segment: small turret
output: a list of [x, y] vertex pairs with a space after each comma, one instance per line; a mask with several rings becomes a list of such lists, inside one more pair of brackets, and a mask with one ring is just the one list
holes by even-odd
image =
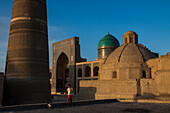
[[135, 32], [131, 31], [127, 31], [123, 36], [123, 44], [129, 43], [133, 43], [138, 44], [138, 36]]

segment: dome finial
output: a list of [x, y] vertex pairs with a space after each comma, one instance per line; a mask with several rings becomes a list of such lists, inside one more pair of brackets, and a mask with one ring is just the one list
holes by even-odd
[[109, 35], [109, 32], [108, 33]]

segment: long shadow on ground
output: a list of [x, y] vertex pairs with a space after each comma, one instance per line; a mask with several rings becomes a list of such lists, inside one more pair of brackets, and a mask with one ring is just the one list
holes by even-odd
[[[10, 106], [0, 107], [0, 111], [2, 112], [17, 111], [27, 111], [32, 110], [43, 109], [47, 109], [47, 104], [45, 103], [40, 103], [42, 104], [38, 104], [22, 105]], [[101, 100], [85, 101], [81, 101], [73, 102], [73, 106], [84, 106], [89, 105], [100, 104], [104, 104], [111, 103], [120, 102], [116, 99], [108, 99], [106, 100]], [[66, 102], [61, 102], [63, 103], [56, 102], [58, 103], [52, 103], [52, 108], [67, 108], [68, 106]]]

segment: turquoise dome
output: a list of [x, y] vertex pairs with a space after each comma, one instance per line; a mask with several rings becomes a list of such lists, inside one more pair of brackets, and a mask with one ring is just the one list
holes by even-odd
[[119, 41], [113, 36], [109, 34], [106, 35], [100, 40], [98, 44], [98, 48], [102, 48], [100, 47], [104, 48], [103, 47], [111, 46], [115, 48], [119, 47], [120, 45]]

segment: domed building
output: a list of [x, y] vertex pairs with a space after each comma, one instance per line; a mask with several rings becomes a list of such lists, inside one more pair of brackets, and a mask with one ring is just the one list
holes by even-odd
[[98, 46], [98, 59], [103, 59], [107, 58], [110, 54], [111, 53], [118, 47], [120, 46], [119, 42], [115, 37], [108, 33], [107, 35], [106, 35], [99, 41]]
[[[108, 33], [108, 34], [101, 38], [98, 44], [98, 57], [96, 60], [87, 62], [86, 59], [81, 58], [80, 52], [79, 37], [73, 37], [59, 42], [53, 43], [53, 61], [52, 59], [53, 67], [49, 69], [52, 74], [51, 81], [51, 88], [52, 94], [60, 93], [64, 93], [66, 88], [68, 87], [68, 84], [70, 84], [75, 87], [73, 88], [78, 90], [76, 92], [78, 93], [79, 92], [79, 88], [78, 88], [80, 81], [85, 80], [98, 80], [100, 75], [99, 71], [102, 63], [114, 50], [120, 46], [120, 44], [118, 40], [115, 37]], [[76, 65], [76, 67], [75, 67], [72, 65]], [[75, 79], [76, 77], [76, 81], [75, 83]], [[72, 42], [77, 42], [75, 43]], [[76, 82], [76, 86], [75, 84]]]
[[[96, 60], [87, 62], [86, 59], [81, 58], [80, 51], [79, 38], [75, 37], [58, 42], [53, 44], [53, 66], [51, 70], [52, 74], [51, 84], [52, 88], [51, 87], [52, 94], [57, 94], [62, 88], [63, 94], [69, 82], [74, 88], [75, 94], [79, 95], [76, 98], [79, 100], [109, 99], [117, 98], [118, 99], [133, 99], [135, 94], [141, 98], [145, 97], [150, 98], [150, 97], [155, 98], [164, 96], [166, 97], [170, 95], [170, 53], [164, 56], [158, 57], [158, 53], [151, 52], [148, 48], [138, 43], [138, 34], [133, 31], [127, 31], [123, 36], [123, 44], [121, 45], [115, 37], [109, 33], [100, 39], [97, 46], [98, 52], [98, 57]], [[68, 61], [65, 64], [64, 61]]]
[[112, 52], [106, 60], [103, 65], [100, 72], [100, 79], [107, 80], [115, 78], [123, 80], [126, 79], [134, 79], [147, 78], [151, 78], [151, 71], [148, 67], [146, 63], [149, 59], [156, 58], [158, 57], [158, 54], [152, 52], [145, 47], [140, 44], [138, 44], [137, 35], [135, 32], [129, 31], [128, 32], [127, 31], [123, 37], [123, 40], [124, 44], [119, 47]]
[[[138, 35], [133, 31], [127, 31], [123, 36], [123, 43], [120, 47], [117, 39], [109, 34], [105, 36], [99, 41], [98, 46], [98, 54], [99, 58], [98, 59], [100, 64], [98, 80], [94, 80], [80, 81], [80, 88], [79, 99], [82, 100], [105, 99], [111, 99], [115, 98], [120, 99], [133, 99], [135, 94], [141, 98], [156, 98], [162, 96], [166, 96], [170, 95], [170, 88], [167, 87], [170, 85], [170, 54], [165, 55], [158, 58], [158, 53], [151, 52], [149, 49], [141, 44], [138, 44]], [[108, 50], [107, 54], [104, 53]], [[105, 49], [109, 47], [109, 50]]]

